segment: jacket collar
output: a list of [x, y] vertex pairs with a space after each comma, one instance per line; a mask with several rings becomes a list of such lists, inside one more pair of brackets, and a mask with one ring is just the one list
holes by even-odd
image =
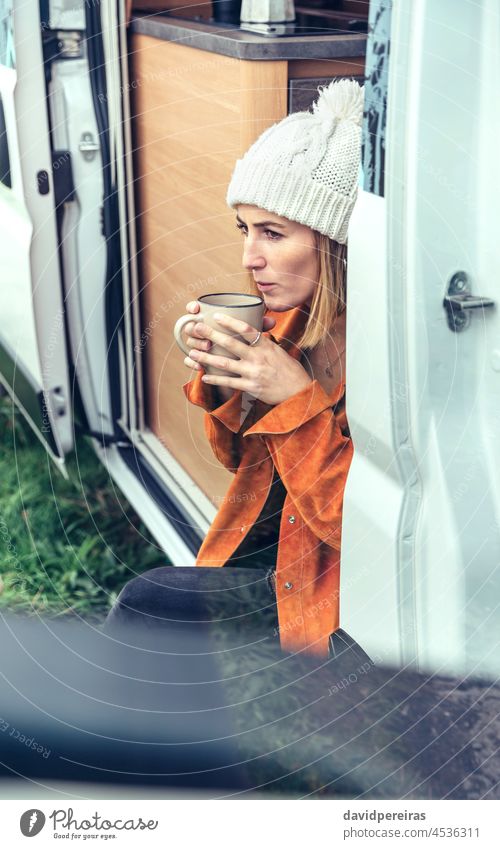
[[269, 310], [264, 314], [275, 319], [276, 324], [272, 331], [268, 335], [278, 344], [286, 350], [289, 355], [296, 359], [300, 359], [301, 351], [296, 344], [302, 333], [305, 328], [309, 315], [308, 309], [301, 308], [297, 307], [285, 312], [276, 312]]

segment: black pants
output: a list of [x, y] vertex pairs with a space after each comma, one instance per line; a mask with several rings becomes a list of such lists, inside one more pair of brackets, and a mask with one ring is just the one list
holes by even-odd
[[128, 582], [120, 593], [105, 622], [104, 629], [107, 634], [135, 623], [148, 630], [162, 628], [179, 637], [194, 630], [210, 638], [221, 636], [230, 639], [232, 645], [246, 645], [264, 640], [278, 641], [279, 637], [275, 594], [269, 576], [270, 570], [240, 567], [181, 567], [165, 566], [148, 571]]

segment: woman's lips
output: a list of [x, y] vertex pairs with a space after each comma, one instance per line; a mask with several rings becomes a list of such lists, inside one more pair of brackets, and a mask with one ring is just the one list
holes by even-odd
[[276, 285], [277, 284], [271, 283], [257, 282], [256, 284], [259, 289], [265, 291], [266, 291], [270, 288]]

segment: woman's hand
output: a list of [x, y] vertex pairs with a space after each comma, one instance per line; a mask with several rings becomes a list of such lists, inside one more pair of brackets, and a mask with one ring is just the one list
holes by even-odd
[[[213, 344], [199, 332], [199, 322], [194, 322], [185, 324], [184, 330], [187, 335], [186, 344], [194, 350], [205, 351], [209, 351]], [[230, 399], [235, 391], [224, 387], [214, 388], [215, 397], [218, 398], [219, 403], [223, 403]], [[190, 368], [199, 371], [203, 371], [202, 366], [189, 356], [184, 357], [184, 364]], [[191, 301], [186, 306], [187, 313], [197, 314], [200, 309], [200, 305], [198, 301]]]
[[[183, 327], [186, 334], [186, 343], [188, 347], [202, 351], [209, 351], [212, 344], [208, 339], [199, 334], [199, 322], [189, 322]], [[186, 312], [196, 315], [200, 310], [200, 303], [197, 301], [191, 301], [186, 306]], [[192, 369], [200, 370], [201, 366], [187, 355], [184, 360], [185, 365]]]
[[[200, 322], [187, 323], [184, 328], [187, 337], [186, 342], [187, 346], [196, 350], [205, 351], [209, 351], [212, 346], [212, 342], [200, 331]], [[186, 313], [198, 314], [200, 310], [200, 303], [197, 301], [191, 301], [186, 306]], [[269, 331], [277, 324], [273, 318], [266, 316], [263, 320], [263, 331]], [[185, 365], [192, 369], [201, 370], [201, 365], [189, 357], [184, 358]], [[251, 331], [257, 332], [251, 327]]]
[[[187, 335], [186, 341], [187, 345], [194, 350], [208, 352], [212, 346], [212, 343], [203, 332], [199, 322], [194, 322], [185, 324], [184, 330]], [[234, 393], [234, 389], [219, 384], [217, 388], [221, 401], [227, 401]], [[199, 371], [203, 370], [202, 365], [187, 355], [184, 360], [184, 364], [190, 368]], [[191, 301], [186, 306], [187, 313], [197, 314], [200, 310], [200, 303], [197, 301]], [[269, 316], [263, 318], [263, 329], [267, 331], [271, 330], [276, 324], [275, 320]], [[256, 333], [252, 327], [253, 335]]]
[[[203, 382], [216, 386], [247, 392], [268, 405], [276, 405], [290, 397], [311, 383], [311, 378], [301, 364], [290, 356], [272, 340], [262, 334], [256, 346], [251, 346], [221, 331], [215, 330], [201, 322], [195, 327], [200, 338], [221, 346], [240, 359], [236, 360], [210, 354], [206, 348], [193, 347], [190, 358], [200, 365], [206, 364], [231, 372], [232, 376], [204, 374], [202, 378]], [[226, 328], [248, 339], [254, 339], [257, 333], [256, 329], [247, 323], [221, 313], [216, 320], [222, 328]], [[268, 316], [264, 320], [264, 331], [274, 327], [275, 321]]]

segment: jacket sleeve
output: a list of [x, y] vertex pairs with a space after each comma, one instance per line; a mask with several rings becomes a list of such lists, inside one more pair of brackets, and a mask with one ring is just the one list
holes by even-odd
[[344, 395], [345, 387], [342, 382], [332, 397], [328, 396], [317, 380], [313, 380], [309, 385], [266, 413], [250, 428], [244, 432], [243, 438], [259, 434], [265, 441], [274, 463], [294, 506], [317, 537], [332, 547], [340, 550], [343, 494], [353, 451], [351, 438], [342, 432], [340, 420], [335, 410]]
[[201, 382], [201, 373], [198, 371], [194, 379], [182, 386], [187, 400], [205, 410], [204, 423], [205, 431], [214, 455], [228, 470], [234, 473], [237, 471], [241, 457], [242, 437], [239, 432], [242, 425], [247, 420], [242, 411], [242, 391], [236, 391], [230, 399], [219, 405], [215, 398], [214, 387]]

